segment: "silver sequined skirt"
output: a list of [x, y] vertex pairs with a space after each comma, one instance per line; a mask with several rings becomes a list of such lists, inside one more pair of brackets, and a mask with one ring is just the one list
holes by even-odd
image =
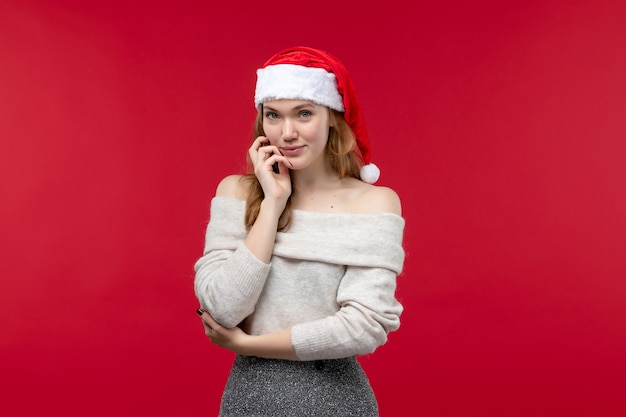
[[279, 417], [323, 417], [327, 416], [340, 417], [378, 417], [378, 405], [366, 375], [358, 361], [354, 358], [312, 361], [295, 361], [266, 359], [237, 355], [223, 394], [219, 417], [260, 417], [264, 416]]

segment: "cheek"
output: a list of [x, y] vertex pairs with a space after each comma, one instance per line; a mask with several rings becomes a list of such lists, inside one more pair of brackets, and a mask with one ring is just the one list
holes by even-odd
[[265, 134], [265, 135], [272, 143], [278, 140], [279, 139], [281, 134], [279, 128], [278, 130], [276, 126], [265, 124], [263, 126], [263, 130]]
[[316, 137], [316, 141], [321, 144], [325, 146], [328, 140], [329, 135], [329, 131], [328, 127], [323, 126], [319, 126], [315, 131], [316, 132], [311, 132], [312, 134], [311, 138], [312, 137]]

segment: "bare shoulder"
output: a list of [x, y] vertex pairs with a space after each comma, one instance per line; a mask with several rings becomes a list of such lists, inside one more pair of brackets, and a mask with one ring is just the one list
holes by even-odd
[[355, 200], [355, 211], [375, 213], [389, 213], [396, 214], [400, 216], [402, 215], [401, 201], [397, 193], [391, 188], [384, 186], [377, 186], [358, 181], [357, 189], [358, 187], [358, 196]]
[[402, 215], [401, 201], [397, 193], [391, 188], [383, 186], [376, 186], [368, 184], [370, 188], [363, 195], [367, 207], [371, 207], [371, 212], [380, 212], [396, 214], [400, 216]]
[[221, 180], [217, 187], [215, 195], [222, 197], [230, 197], [240, 199], [245, 199], [246, 192], [246, 188], [247, 188], [242, 175], [229, 175]]

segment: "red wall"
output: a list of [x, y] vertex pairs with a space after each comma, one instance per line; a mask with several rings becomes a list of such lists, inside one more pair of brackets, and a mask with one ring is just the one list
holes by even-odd
[[373, 159], [382, 169], [381, 184], [393, 186], [402, 196], [406, 221], [407, 259], [398, 294], [406, 307], [401, 328], [376, 354], [361, 358], [379, 398], [382, 416], [466, 417], [567, 416], [625, 416], [626, 270], [626, 4], [622, 1], [494, 1], [338, 2], [271, 2], [0, 0], [0, 368], [0, 414], [7, 416], [214, 416], [232, 355], [207, 343], [195, 312], [192, 265], [201, 253], [210, 198], [219, 179], [241, 167], [252, 130], [254, 70], [275, 51], [298, 43], [323, 48], [339, 56], [350, 69], [361, 98], [373, 143]]

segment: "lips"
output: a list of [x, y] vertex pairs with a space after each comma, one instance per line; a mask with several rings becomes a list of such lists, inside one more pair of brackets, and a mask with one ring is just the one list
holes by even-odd
[[280, 150], [282, 152], [284, 156], [293, 156], [299, 154], [304, 147], [305, 146], [290, 146], [288, 147], [281, 147]]

